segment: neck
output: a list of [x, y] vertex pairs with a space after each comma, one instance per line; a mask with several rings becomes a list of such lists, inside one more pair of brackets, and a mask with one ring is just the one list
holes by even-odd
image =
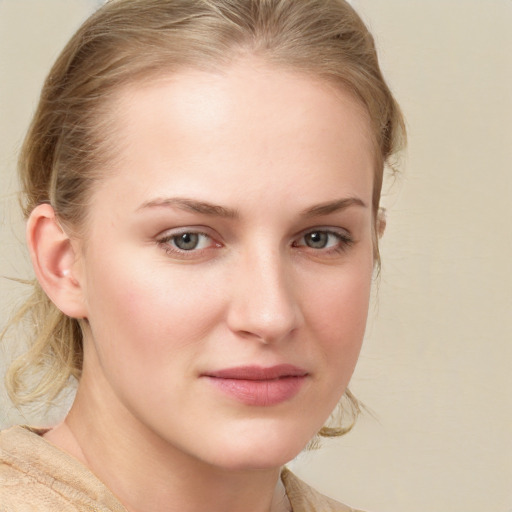
[[[209, 512], [279, 512], [290, 510], [284, 487], [279, 477], [280, 468], [240, 470], [218, 468], [196, 458], [171, 445], [133, 420], [131, 414], [122, 407], [105, 407], [106, 402], [101, 398], [108, 390], [88, 382], [84, 374], [74, 404], [65, 421], [46, 435], [47, 440], [71, 454], [89, 468], [114, 493], [129, 512], [204, 512], [207, 503]], [[92, 392], [97, 386], [99, 393]]]

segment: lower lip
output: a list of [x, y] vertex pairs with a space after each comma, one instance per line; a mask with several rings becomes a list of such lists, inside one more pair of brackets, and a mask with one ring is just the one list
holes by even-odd
[[265, 380], [250, 380], [225, 378], [207, 377], [211, 383], [224, 393], [246, 405], [257, 406], [269, 406], [276, 405], [291, 399], [298, 394], [307, 376], [291, 376], [277, 379]]

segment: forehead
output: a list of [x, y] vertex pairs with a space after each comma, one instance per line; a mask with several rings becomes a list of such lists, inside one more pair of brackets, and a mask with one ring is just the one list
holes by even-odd
[[[114, 137], [118, 155], [113, 176], [123, 174], [126, 180], [138, 182], [138, 188], [172, 189], [180, 181], [180, 187], [186, 189], [184, 178], [188, 177], [192, 191], [196, 191], [199, 182], [222, 190], [229, 183], [244, 183], [245, 191], [278, 190], [288, 187], [295, 176], [301, 176], [303, 193], [312, 192], [312, 183], [322, 180], [327, 191], [331, 187], [340, 187], [342, 176], [347, 185], [368, 191], [373, 180], [374, 155], [370, 126], [365, 109], [349, 93], [325, 81], [318, 80], [303, 74], [273, 68], [255, 59], [247, 59], [215, 72], [188, 70], [133, 84], [122, 89], [117, 96], [113, 119]], [[168, 194], [176, 190], [161, 190]]]

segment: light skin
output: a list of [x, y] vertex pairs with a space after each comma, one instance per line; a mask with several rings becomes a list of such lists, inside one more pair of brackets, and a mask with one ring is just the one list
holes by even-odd
[[[71, 316], [85, 319], [83, 373], [74, 405], [65, 421], [46, 435], [48, 440], [78, 458], [98, 475], [130, 511], [203, 512], [206, 502], [210, 512], [264, 512], [288, 509], [279, 475], [280, 467], [299, 453], [324, 423], [345, 390], [356, 363], [364, 333], [373, 268], [373, 215], [371, 210], [374, 164], [373, 146], [364, 109], [345, 91], [303, 75], [274, 68], [248, 57], [217, 73], [189, 70], [149, 83], [132, 85], [119, 93], [114, 124], [119, 156], [92, 196], [84, 240], [69, 237], [56, 221], [51, 205], [37, 206], [28, 222], [28, 238], [36, 273], [44, 289], [61, 310]], [[242, 365], [266, 369], [285, 364], [303, 371], [290, 396], [263, 391], [242, 399], [221, 387], [215, 373]]]

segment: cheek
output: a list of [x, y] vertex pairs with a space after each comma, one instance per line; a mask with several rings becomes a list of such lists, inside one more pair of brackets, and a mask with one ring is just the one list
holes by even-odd
[[305, 309], [307, 315], [306, 322], [315, 329], [320, 348], [326, 361], [327, 366], [335, 370], [341, 368], [349, 372], [349, 377], [353, 370], [359, 354], [366, 326], [371, 285], [372, 271], [371, 266], [366, 265], [363, 270], [359, 268], [350, 268], [344, 269], [343, 274], [331, 279], [312, 296]]
[[[129, 408], [135, 407], [131, 412], [150, 409], [161, 410], [162, 404], [188, 396], [177, 391], [194, 375], [194, 363], [200, 356], [204, 346], [205, 333], [211, 330], [217, 314], [213, 301], [199, 291], [197, 283], [186, 273], [171, 271], [168, 265], [144, 264], [141, 259], [131, 259], [124, 256], [122, 267], [112, 264], [113, 257], [101, 259], [101, 264], [90, 269], [89, 276], [88, 300], [91, 305], [89, 320], [91, 335], [87, 342], [85, 364], [90, 372], [101, 372], [114, 390], [119, 399]], [[95, 354], [88, 354], [88, 350]]]
[[[118, 258], [113, 257], [97, 259], [102, 264], [94, 264], [89, 268], [87, 293], [89, 308], [89, 320], [95, 343], [99, 353], [110, 357], [121, 350], [123, 354], [123, 366], [135, 363], [155, 361], [163, 363], [176, 355], [179, 349], [189, 346], [206, 332], [217, 314], [214, 308], [216, 301], [211, 300], [199, 281], [200, 277], [190, 272], [172, 272], [169, 265], [156, 263], [146, 264], [142, 259], [126, 257], [120, 254]], [[117, 264], [114, 260], [123, 261], [122, 265]]]

